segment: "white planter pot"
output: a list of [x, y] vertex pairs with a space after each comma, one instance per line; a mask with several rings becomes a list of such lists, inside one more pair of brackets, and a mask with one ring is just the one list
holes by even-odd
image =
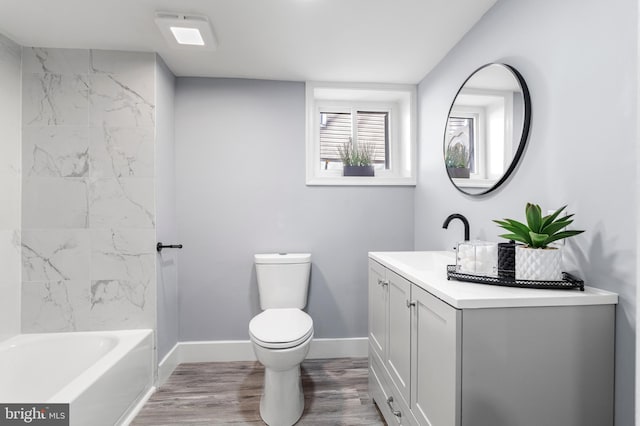
[[517, 246], [515, 255], [516, 271], [516, 279], [521, 280], [552, 281], [562, 280], [562, 251], [560, 248], [554, 249], [534, 249], [522, 246]]

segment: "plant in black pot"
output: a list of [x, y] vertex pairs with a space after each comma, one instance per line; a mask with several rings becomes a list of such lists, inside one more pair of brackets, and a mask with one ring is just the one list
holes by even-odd
[[358, 144], [355, 146], [349, 141], [338, 147], [338, 152], [343, 165], [343, 176], [375, 176], [374, 167], [372, 164], [375, 149], [373, 145], [366, 143]]
[[447, 147], [445, 154], [445, 163], [448, 173], [451, 178], [469, 178], [470, 174], [469, 161], [469, 152], [465, 144], [459, 141], [453, 142], [456, 137], [452, 137]]
[[573, 214], [560, 216], [566, 207], [562, 207], [551, 214], [543, 217], [540, 206], [528, 202], [525, 209], [526, 224], [512, 219], [494, 220], [499, 226], [510, 233], [499, 235], [504, 238], [522, 243], [516, 247], [515, 256], [516, 279], [525, 280], [538, 280], [547, 281], [562, 280], [562, 253], [560, 248], [552, 246], [551, 243], [583, 233], [583, 230], [569, 230], [565, 228], [572, 223]]

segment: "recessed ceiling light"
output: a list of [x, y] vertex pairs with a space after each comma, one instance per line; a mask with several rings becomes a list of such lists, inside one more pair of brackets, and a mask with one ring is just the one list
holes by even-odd
[[217, 48], [217, 42], [208, 19], [204, 16], [179, 14], [167, 12], [156, 12], [155, 22], [168, 43], [171, 47], [184, 49], [188, 48], [200, 50], [213, 50]]
[[177, 27], [172, 26], [170, 29], [175, 39], [179, 44], [192, 45], [197, 45], [201, 46], [205, 45], [204, 41], [200, 32], [197, 28]]

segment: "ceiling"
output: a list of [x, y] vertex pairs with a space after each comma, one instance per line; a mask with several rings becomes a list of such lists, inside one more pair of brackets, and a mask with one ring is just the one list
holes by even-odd
[[[302, 81], [417, 83], [429, 72], [497, 0], [0, 0], [0, 32], [23, 46], [66, 48], [84, 48], [158, 52], [176, 76], [230, 77]], [[205, 15], [209, 18], [219, 43], [218, 49], [212, 52], [174, 49], [168, 46], [154, 23], [155, 11]]]

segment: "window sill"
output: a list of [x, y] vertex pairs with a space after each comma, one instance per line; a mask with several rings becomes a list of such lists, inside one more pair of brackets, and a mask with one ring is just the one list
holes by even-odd
[[352, 176], [315, 176], [317, 177], [307, 178], [306, 185], [309, 186], [416, 186], [416, 179], [413, 177], [392, 177], [376, 176], [372, 177]]

